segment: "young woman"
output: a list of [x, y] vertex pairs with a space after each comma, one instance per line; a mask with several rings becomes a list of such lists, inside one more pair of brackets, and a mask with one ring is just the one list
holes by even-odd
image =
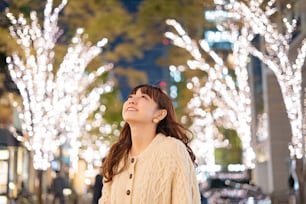
[[104, 182], [102, 197], [99, 201], [99, 204], [200, 204], [200, 195], [194, 167], [195, 156], [188, 144], [191, 139], [187, 136], [188, 132], [176, 119], [176, 115], [170, 98], [158, 87], [147, 85], [141, 85], [134, 88], [123, 105], [122, 115], [125, 122], [118, 140], [111, 148], [104, 162], [102, 167]]

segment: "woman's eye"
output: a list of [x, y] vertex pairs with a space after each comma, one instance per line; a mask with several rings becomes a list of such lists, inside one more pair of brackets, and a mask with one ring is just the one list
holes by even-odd
[[142, 95], [141, 97], [147, 99], [148, 99], [150, 98], [146, 95]]

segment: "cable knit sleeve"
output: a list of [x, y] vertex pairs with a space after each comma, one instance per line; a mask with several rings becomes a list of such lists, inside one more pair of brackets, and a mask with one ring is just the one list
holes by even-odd
[[196, 177], [195, 169], [193, 164], [188, 153], [184, 144], [180, 142], [176, 142], [178, 143], [176, 149], [174, 157], [175, 158], [176, 168], [174, 169], [174, 173], [172, 183], [172, 204], [200, 204], [200, 195], [198, 183]]

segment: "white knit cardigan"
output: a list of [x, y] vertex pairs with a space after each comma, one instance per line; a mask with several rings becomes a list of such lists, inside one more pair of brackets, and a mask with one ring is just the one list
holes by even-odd
[[102, 192], [102, 197], [99, 201], [99, 204], [200, 204], [200, 194], [194, 166], [184, 144], [180, 141], [172, 137], [167, 137], [162, 134], [158, 134], [145, 150], [141, 154], [136, 157], [129, 157], [127, 168], [117, 175], [113, 177], [113, 180], [104, 184]]

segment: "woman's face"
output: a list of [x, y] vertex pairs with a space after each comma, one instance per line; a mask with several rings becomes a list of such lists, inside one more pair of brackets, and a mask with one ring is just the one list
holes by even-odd
[[138, 89], [135, 94], [133, 94], [129, 95], [128, 99], [124, 102], [122, 112], [122, 116], [124, 120], [130, 124], [133, 122], [142, 123], [152, 123], [153, 119], [158, 113], [158, 106], [156, 102], [146, 94], [142, 93], [140, 88]]

